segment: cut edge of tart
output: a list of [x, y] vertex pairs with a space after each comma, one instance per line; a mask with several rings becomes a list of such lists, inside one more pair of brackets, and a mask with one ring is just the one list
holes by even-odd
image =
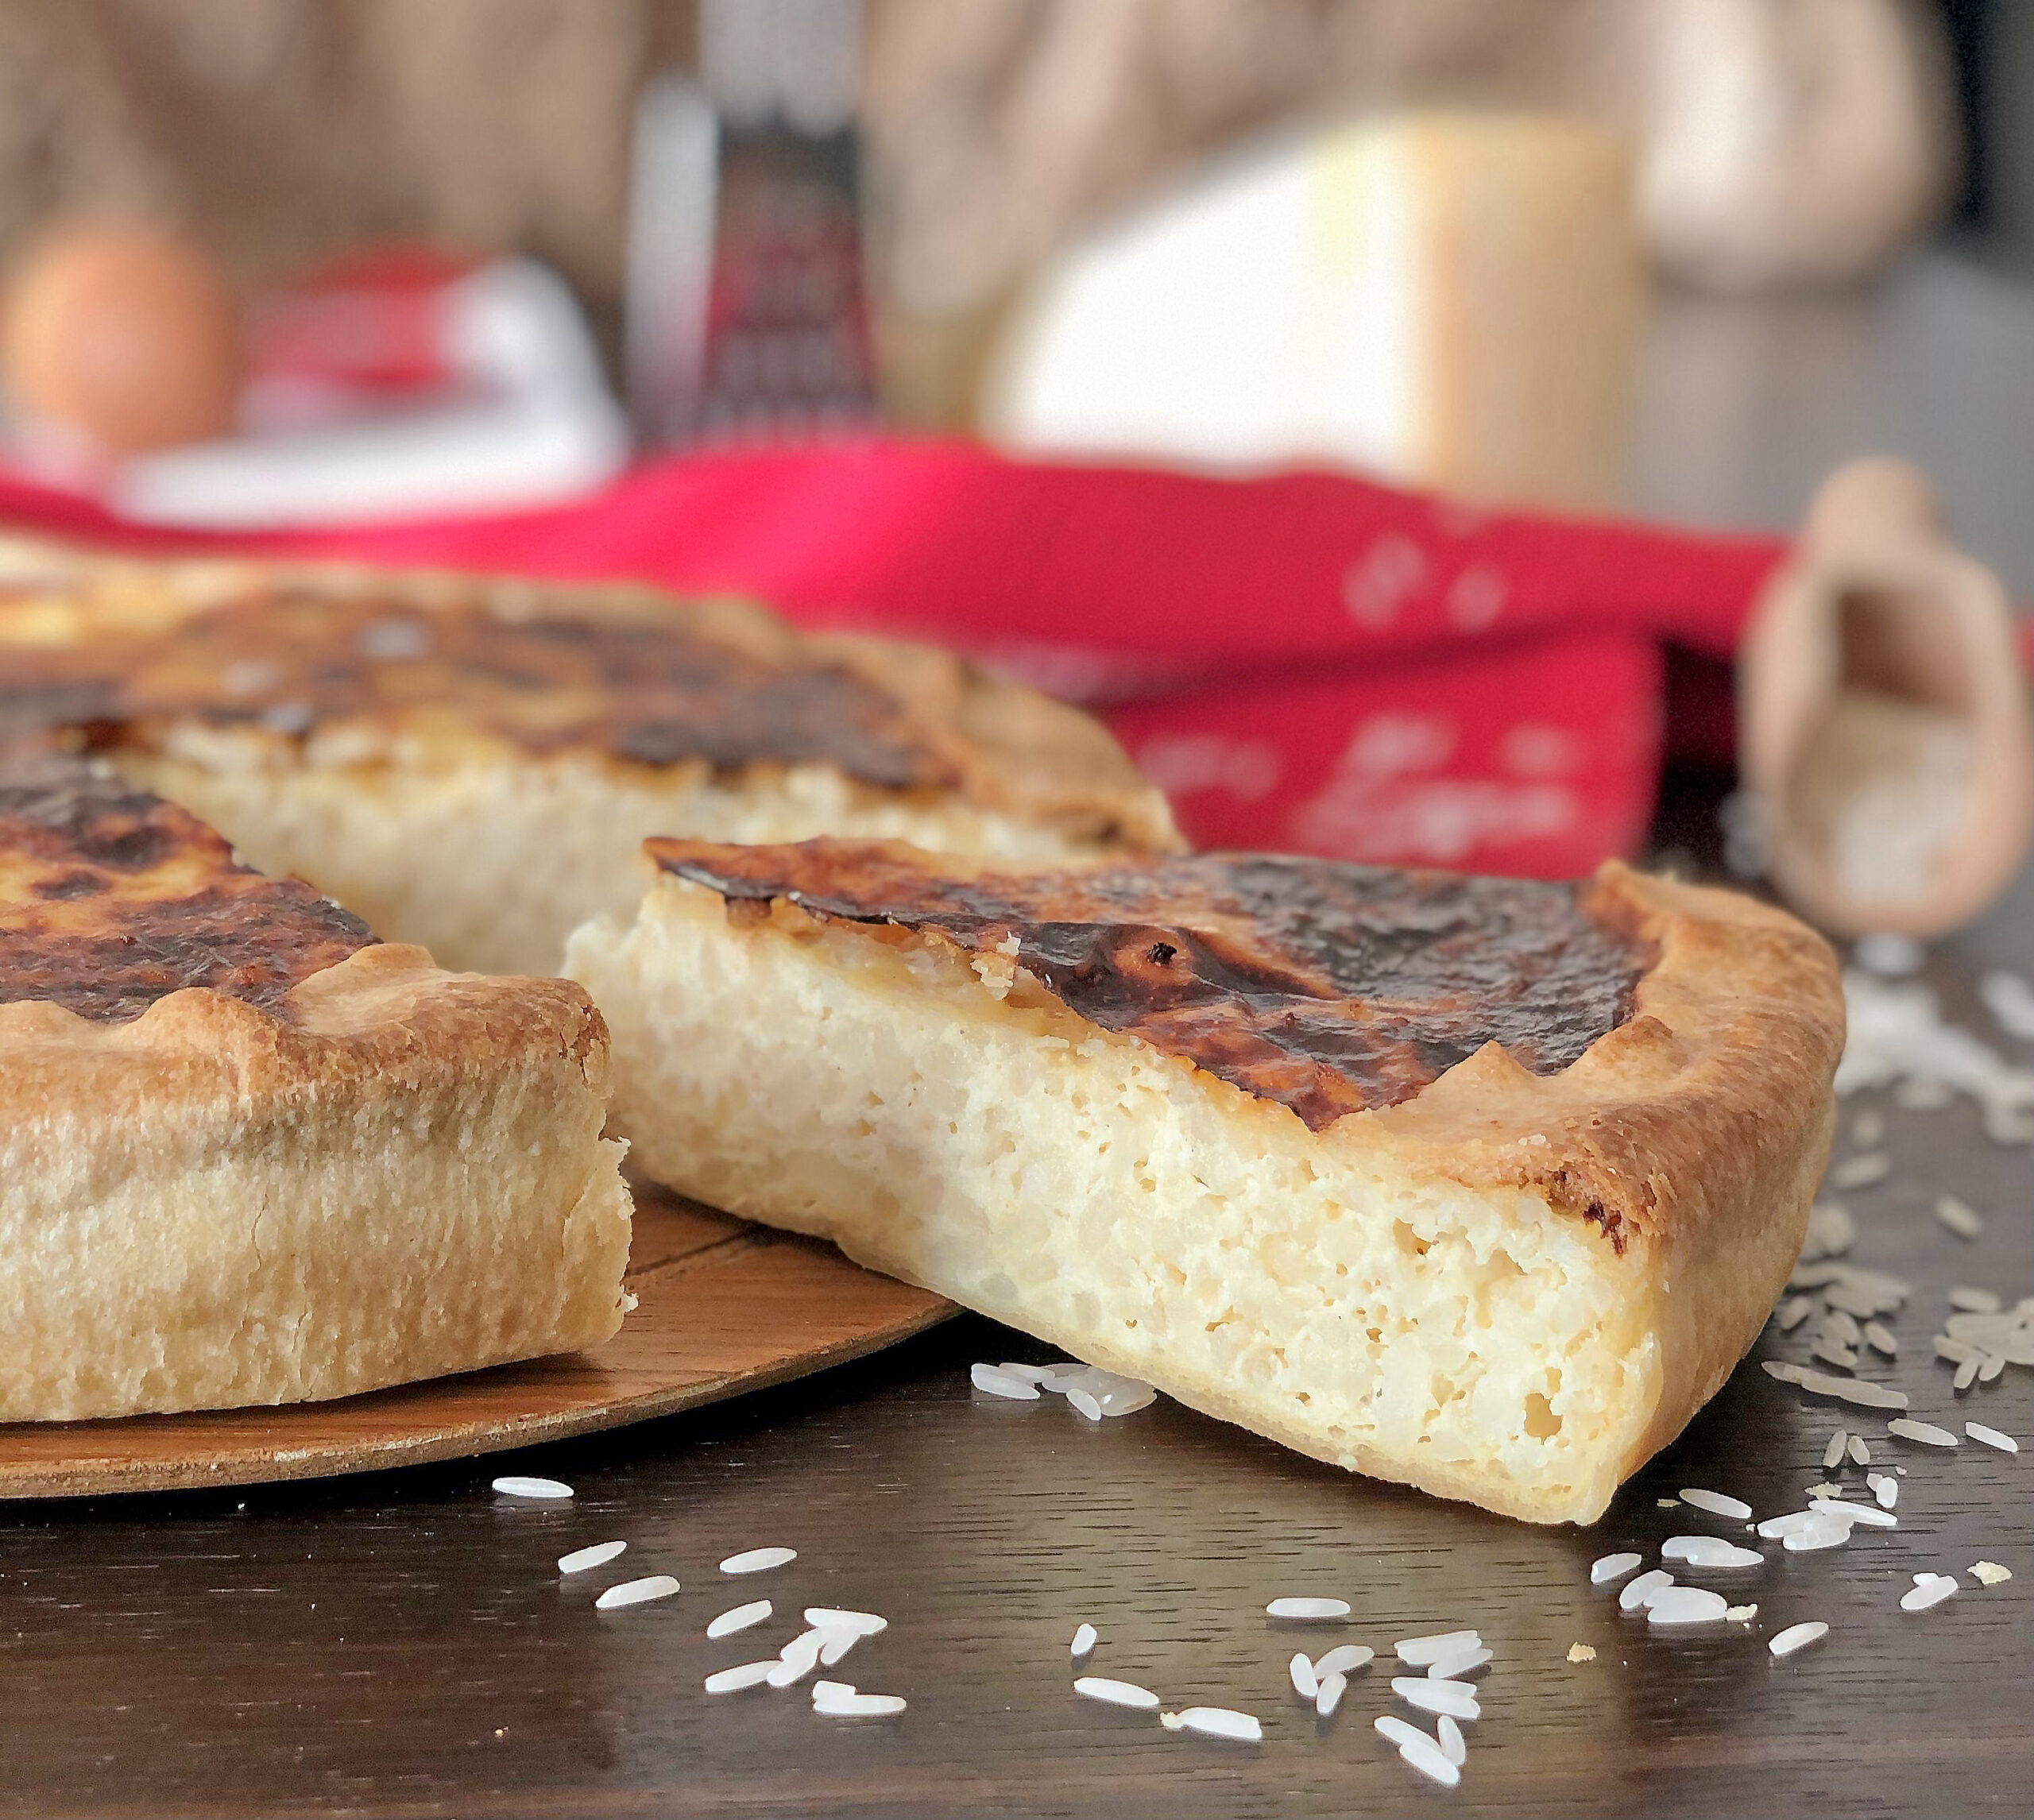
[[597, 1344], [619, 1328], [632, 1213], [617, 1143], [604, 1138], [607, 1033], [586, 993], [566, 981], [447, 974], [420, 947], [378, 943], [365, 925], [297, 882], [271, 880], [237, 863], [222, 839], [186, 812], [74, 759], [14, 752], [0, 771], [0, 1298], [9, 1339], [0, 1366], [0, 1420], [62, 1420], [318, 1400]]
[[[631, 922], [596, 922], [572, 938], [567, 967], [610, 1010], [617, 1113], [648, 1174], [729, 1211], [831, 1238], [857, 1260], [904, 1277], [1319, 1459], [1532, 1520], [1592, 1521], [1627, 1474], [1678, 1433], [1751, 1345], [1793, 1262], [1828, 1149], [1843, 1016], [1837, 969], [1825, 943], [1788, 916], [1734, 895], [1652, 879], [1612, 862], [1582, 887], [1542, 886], [1231, 856], [1035, 867], [934, 856], [893, 844], [824, 840], [760, 851], [671, 840], [650, 844], [663, 876]], [[1591, 968], [1612, 975], [1579, 1024], [1554, 999], [1587, 993]]]
[[1052, 859], [1115, 849], [1171, 852], [1182, 845], [1166, 802], [1096, 720], [933, 647], [865, 636], [801, 632], [762, 606], [727, 597], [678, 598], [652, 589], [299, 562], [107, 556], [33, 540], [0, 537], [0, 730], [60, 735], [102, 755], [130, 781], [189, 807], [266, 872], [310, 877], [392, 939], [423, 943], [447, 964], [497, 972], [555, 972], [567, 932], [589, 915], [632, 908], [644, 885], [639, 844], [652, 834], [769, 843], [831, 833], [912, 839], [935, 849]]

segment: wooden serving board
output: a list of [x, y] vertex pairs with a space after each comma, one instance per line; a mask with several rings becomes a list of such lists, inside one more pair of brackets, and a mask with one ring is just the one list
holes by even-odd
[[230, 1486], [324, 1476], [485, 1454], [656, 1417], [791, 1379], [868, 1353], [925, 1329], [955, 1311], [930, 1293], [862, 1269], [830, 1246], [749, 1224], [639, 1183], [628, 1284], [639, 1303], [615, 1338], [594, 1351], [528, 1362], [323, 1403], [76, 1423], [0, 1424], [0, 1499], [72, 1497]]

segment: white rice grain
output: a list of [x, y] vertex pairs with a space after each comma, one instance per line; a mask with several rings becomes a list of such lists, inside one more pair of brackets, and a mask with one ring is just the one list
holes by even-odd
[[2003, 1432], [1981, 1423], [1966, 1421], [1963, 1432], [1969, 1439], [2005, 1452], [2017, 1454], [2019, 1451], [2019, 1445], [2016, 1439]]
[[887, 1620], [875, 1614], [845, 1608], [805, 1608], [802, 1616], [806, 1626], [817, 1629], [852, 1629], [865, 1636], [879, 1634], [887, 1628]]
[[1368, 1666], [1375, 1659], [1375, 1652], [1368, 1647], [1353, 1644], [1346, 1644], [1335, 1647], [1316, 1660], [1313, 1665], [1317, 1675], [1324, 1680], [1331, 1675], [1349, 1675]]
[[774, 1613], [771, 1601], [764, 1599], [742, 1605], [721, 1613], [712, 1620], [706, 1627], [706, 1635], [710, 1640], [717, 1640], [746, 1629], [769, 1618]]
[[1073, 1633], [1070, 1645], [1070, 1655], [1073, 1660], [1082, 1660], [1092, 1653], [1098, 1640], [1098, 1633], [1092, 1624], [1082, 1621]]
[[1655, 1569], [1638, 1575], [1627, 1582], [1620, 1592], [1618, 1602], [1620, 1610], [1629, 1612], [1642, 1606], [1656, 1593], [1674, 1585], [1673, 1576], [1661, 1570]]
[[1289, 1675], [1295, 1692], [1302, 1700], [1311, 1702], [1317, 1697], [1320, 1691], [1320, 1681], [1311, 1660], [1305, 1652], [1299, 1652], [1292, 1656], [1289, 1665]]
[[1862, 1335], [1867, 1344], [1883, 1355], [1889, 1358], [1897, 1356], [1898, 1341], [1889, 1330], [1881, 1323], [1873, 1320], [1862, 1324]]
[[1462, 1629], [1400, 1640], [1393, 1648], [1400, 1662], [1424, 1667], [1446, 1655], [1465, 1647], [1480, 1647], [1482, 1640], [1475, 1629]]
[[1075, 1680], [1073, 1690], [1082, 1697], [1115, 1706], [1142, 1710], [1155, 1710], [1160, 1704], [1158, 1695], [1140, 1686], [1112, 1678], [1085, 1676]]
[[1874, 1474], [1868, 1475], [1867, 1482], [1880, 1508], [1892, 1510], [1897, 1503], [1899, 1488], [1898, 1480], [1890, 1474]]
[[1869, 1466], [1871, 1457], [1868, 1445], [1861, 1436], [1854, 1434], [1848, 1438], [1847, 1451], [1851, 1463], [1861, 1466]]
[[884, 1718], [899, 1715], [907, 1710], [907, 1701], [899, 1696], [850, 1692], [847, 1693], [824, 1692], [815, 1687], [812, 1709], [822, 1716], [845, 1718]]
[[1832, 1435], [1823, 1451], [1823, 1465], [1826, 1470], [1835, 1468], [1844, 1458], [1848, 1436], [1845, 1430], [1839, 1428]]
[[1472, 1721], [1480, 1717], [1480, 1705], [1474, 1690], [1456, 1682], [1433, 1680], [1423, 1676], [1400, 1676], [1391, 1679], [1392, 1692], [1418, 1710]]
[[1753, 1514], [1750, 1506], [1732, 1497], [1700, 1488], [1683, 1488], [1679, 1494], [1684, 1502], [1715, 1514], [1741, 1520], [1749, 1520]]
[[1433, 1745], [1436, 1741], [1429, 1733], [1394, 1715], [1383, 1714], [1374, 1719], [1374, 1729], [1395, 1745], [1401, 1746], [1418, 1740]]
[[1953, 1234], [1966, 1240], [1974, 1240], [1981, 1236], [1984, 1229], [1984, 1221], [1980, 1215], [1957, 1196], [1946, 1194], [1938, 1197], [1934, 1204], [1934, 1213], [1938, 1222]]
[[506, 1475], [493, 1479], [490, 1488], [498, 1495], [535, 1500], [564, 1500], [574, 1497], [573, 1488], [560, 1481], [543, 1478], [516, 1475]]
[[1877, 1528], [1889, 1528], [1897, 1527], [1898, 1519], [1892, 1512], [1875, 1504], [1869, 1505], [1846, 1499], [1824, 1497], [1811, 1499], [1810, 1509], [1816, 1513], [1838, 1517], [1850, 1523]]
[[1686, 1535], [1671, 1537], [1661, 1548], [1662, 1559], [1681, 1562], [1697, 1568], [1739, 1568], [1761, 1565], [1765, 1557], [1757, 1551], [1742, 1548], [1723, 1538], [1704, 1535]]
[[1317, 1716], [1323, 1718], [1330, 1718], [1337, 1709], [1347, 1686], [1347, 1675], [1340, 1672], [1331, 1672], [1321, 1678], [1314, 1706]]
[[1444, 1656], [1427, 1667], [1427, 1678], [1436, 1680], [1457, 1680], [1484, 1666], [1493, 1660], [1494, 1652], [1485, 1646]]
[[1812, 1297], [1799, 1294], [1781, 1304], [1773, 1318], [1782, 1331], [1791, 1331], [1812, 1313], [1815, 1305]]
[[1769, 1640], [1769, 1650], [1774, 1658], [1784, 1658], [1827, 1636], [1830, 1626], [1825, 1622], [1815, 1621], [1795, 1624], [1782, 1630]]
[[1902, 1611], [1912, 1613], [1929, 1609], [1959, 1590], [1959, 1583], [1954, 1577], [1939, 1575], [1923, 1584], [1915, 1586], [1899, 1600]]
[[1175, 1714], [1178, 1724], [1174, 1729], [1186, 1730], [1201, 1735], [1237, 1741], [1259, 1742], [1263, 1736], [1261, 1722], [1254, 1716], [1232, 1709], [1208, 1706], [1196, 1706], [1185, 1709]]
[[597, 1568], [616, 1559], [625, 1551], [628, 1544], [624, 1540], [614, 1540], [591, 1545], [569, 1553], [559, 1558], [557, 1564], [560, 1574], [569, 1575]]
[[1724, 1619], [1728, 1603], [1721, 1595], [1703, 1589], [1676, 1586], [1663, 1590], [1648, 1603], [1648, 1620], [1649, 1625], [1665, 1627], [1712, 1622]]
[[1812, 1513], [1808, 1524], [1785, 1535], [1783, 1545], [1786, 1552], [1816, 1551], [1848, 1544], [1854, 1525], [1844, 1519], [1827, 1513]]
[[1641, 1564], [1642, 1556], [1634, 1552], [1621, 1552], [1604, 1555], [1592, 1563], [1590, 1571], [1591, 1584], [1599, 1586], [1616, 1580], [1631, 1572]]
[[862, 1633], [840, 1627], [822, 1630], [818, 1660], [821, 1666], [830, 1667], [835, 1666], [862, 1638]]
[[1446, 1757], [1437, 1745], [1422, 1736], [1402, 1744], [1398, 1751], [1402, 1760], [1430, 1779], [1446, 1787], [1459, 1785], [1460, 1770]]
[[1019, 1377], [997, 1366], [978, 1362], [971, 1366], [969, 1376], [973, 1388], [992, 1397], [1015, 1401], [1039, 1401], [1041, 1394], [1038, 1384], [1029, 1376]]
[[773, 1569], [787, 1564], [797, 1559], [797, 1551], [786, 1547], [764, 1547], [743, 1551], [723, 1559], [719, 1564], [720, 1571], [725, 1575], [736, 1576]]
[[703, 1683], [704, 1691], [709, 1694], [718, 1694], [745, 1689], [763, 1683], [778, 1664], [774, 1659], [752, 1662], [710, 1673]]
[[1929, 1422], [1901, 1418], [1889, 1422], [1889, 1432], [1904, 1439], [1937, 1447], [1954, 1447], [1959, 1444], [1958, 1437], [1951, 1431]]
[[1068, 1389], [1065, 1393], [1066, 1400], [1072, 1407], [1089, 1420], [1098, 1423], [1103, 1420], [1104, 1412], [1099, 1401], [1086, 1389], [1077, 1385]]
[[1854, 1190], [1874, 1185], [1885, 1180], [1890, 1171], [1891, 1158], [1884, 1151], [1853, 1155], [1830, 1170], [1827, 1178], [1831, 1185], [1840, 1190]]
[[1352, 1608], [1348, 1600], [1324, 1597], [1287, 1596], [1274, 1598], [1265, 1609], [1268, 1616], [1278, 1619], [1312, 1621], [1340, 1620], [1349, 1617]]
[[620, 1609], [671, 1596], [681, 1590], [679, 1580], [667, 1575], [657, 1575], [642, 1578], [611, 1586], [602, 1592], [594, 1602], [597, 1609]]
[[1448, 1760], [1459, 1769], [1466, 1764], [1466, 1743], [1459, 1725], [1451, 1716], [1442, 1714], [1437, 1719], [1437, 1734], [1439, 1747]]
[[768, 1675], [768, 1684], [774, 1688], [783, 1688], [794, 1684], [818, 1666], [820, 1655], [829, 1633], [817, 1629], [804, 1631], [785, 1644], [780, 1651], [779, 1662]]

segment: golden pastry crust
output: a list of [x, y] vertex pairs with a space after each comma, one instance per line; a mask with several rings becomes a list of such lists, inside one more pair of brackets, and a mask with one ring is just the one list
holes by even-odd
[[[1679, 1432], [1749, 1348], [1794, 1262], [1830, 1142], [1843, 1018], [1839, 972], [1825, 943], [1785, 914], [1728, 893], [1672, 883], [1609, 864], [1584, 887], [1498, 887], [1491, 933], [1531, 927], [1572, 958], [1603, 941], [1604, 1026], [1569, 1059], [1579, 1026], [1543, 1004], [1458, 1061], [1459, 1022], [1418, 1082], [1398, 1053], [1337, 1072], [1359, 1106], [1320, 1117], [1332, 1093], [1233, 1065], [1232, 1023], [1167, 1022], [1171, 962], [1094, 977], [1096, 963], [1163, 941], [1193, 956], [1198, 983], [1232, 993], [1246, 1030], [1324, 1006], [1320, 956], [1293, 953], [1290, 919], [1239, 916], [1232, 860], [1160, 863], [1136, 889], [1119, 864], [1035, 870], [833, 842], [760, 850], [663, 841], [652, 852], [671, 877], [630, 930], [592, 926], [574, 939], [570, 972], [621, 1007], [626, 991], [652, 1009], [617, 1013], [617, 1103], [650, 1171], [748, 1214], [833, 1236], [847, 1249], [1313, 1455], [1537, 1520], [1593, 1520], [1621, 1480]], [[1487, 1003], [1533, 968], [1501, 938], [1479, 952], [1469, 914], [1432, 925], [1433, 893], [1415, 879], [1398, 891], [1358, 888], [1377, 936], [1428, 927], [1445, 946], [1411, 998], [1455, 1018], [1465, 983]], [[1413, 1392], [1390, 1382], [1390, 1333], [1410, 1337], [1438, 1427], [1415, 1443], [1373, 1412]], [[683, 1003], [747, 994], [770, 1031], [706, 1057]], [[721, 1073], [771, 1099], [772, 1125], [817, 1122], [837, 1136], [837, 1165], [733, 1117]], [[1455, 1398], [1499, 1368], [1484, 1354], [1543, 1351], [1487, 1410], [1501, 1438], [1488, 1458]], [[1476, 1308], [1526, 1281], [1541, 1312], [1506, 1323]], [[890, 1070], [856, 1093], [853, 1056], [874, 1044]], [[912, 1065], [891, 1054], [908, 1028], [941, 1053]], [[1332, 1004], [1360, 1026], [1379, 1006], [1344, 991]], [[863, 1180], [852, 1161], [864, 1141], [887, 1159]], [[1011, 1103], [1011, 1134], [970, 1129]], [[1225, 1263], [1203, 1279], [1193, 1258], [1211, 1246]], [[1010, 1184], [1050, 1182], [1041, 1208]], [[1121, 1015], [1126, 973], [1147, 1001]], [[1166, 1188], [1165, 1159], [1193, 1158]]]
[[328, 565], [127, 559], [10, 539], [0, 541], [0, 731], [72, 728], [95, 747], [161, 750], [180, 726], [229, 730], [264, 744], [285, 766], [309, 744], [342, 748], [362, 763], [400, 755], [405, 763], [501, 749], [532, 757], [586, 756], [632, 772], [699, 766], [723, 777], [822, 765], [863, 791], [905, 802], [954, 800], [1060, 831], [1072, 840], [1160, 852], [1181, 848], [1163, 799], [1089, 716], [930, 647], [863, 636], [799, 633], [762, 606], [732, 597], [680, 599], [644, 586], [573, 585]]
[[328, 1397], [599, 1342], [619, 1326], [630, 1218], [615, 1145], [604, 1142], [607, 1031], [584, 991], [563, 981], [447, 975], [420, 948], [379, 945], [365, 926], [297, 883], [271, 881], [237, 865], [218, 836], [181, 812], [72, 761], [40, 755], [0, 775], [0, 1290], [11, 1339], [0, 1367], [0, 1420], [63, 1420]]

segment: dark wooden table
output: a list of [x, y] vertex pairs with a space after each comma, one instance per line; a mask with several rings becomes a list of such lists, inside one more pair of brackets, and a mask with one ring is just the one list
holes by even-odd
[[[274, 1490], [0, 1510], [0, 1813], [31, 1814], [1209, 1814], [1399, 1813], [1953, 1814], [2034, 1807], [2034, 1455], [1903, 1446], [1864, 1422], [1880, 1463], [1906, 1466], [1898, 1528], [1746, 1575], [1756, 1624], [1676, 1639], [1646, 1632], [1587, 1581], [1592, 1557], [1700, 1525], [1656, 1502], [1686, 1484], [1727, 1490], [1765, 1513], [1797, 1507], [1840, 1415], [1747, 1366], [1592, 1532], [1537, 1529], [1344, 1475], [1169, 1405], [1092, 1428], [1060, 1404], [1006, 1405], [970, 1392], [971, 1359], [1045, 1356], [1033, 1344], [969, 1316], [869, 1362], [712, 1410], [512, 1459], [577, 1486], [570, 1505], [508, 1505], [487, 1490], [501, 1459]], [[1986, 1142], [1970, 1107], [1906, 1113], [1878, 1096], [1896, 1167], [1882, 1187], [1845, 1196], [1862, 1227], [1852, 1259], [1912, 1280], [1897, 1374], [1924, 1417], [1985, 1420], [2034, 1445], [2034, 1374], [2017, 1369], [1959, 1401], [1928, 1348], [1952, 1283], [2034, 1290], [2034, 1157]], [[1371, 1729], [1392, 1702], [1382, 1662], [1324, 1723], [1293, 1699], [1283, 1667], [1293, 1649], [1475, 1625], [1497, 1652], [1460, 1789], [1428, 1787]], [[786, 1615], [810, 1602], [874, 1609], [891, 1621], [841, 1672], [911, 1702], [900, 1720], [849, 1725], [815, 1718], [802, 1694], [702, 1695], [710, 1668], [774, 1651], [785, 1625], [709, 1644], [706, 1619], [746, 1598], [768, 1595]], [[1261, 1745], [1198, 1740], [1072, 1696], [1067, 1638], [1082, 1618], [1103, 1633], [1092, 1671], [1147, 1682], [1174, 1703], [1235, 1704], [1264, 1718]], [[1983, 1030], [1970, 982], [1988, 964], [2034, 972], [2034, 877], [2009, 905], [1932, 964], [1952, 1013]], [[553, 1564], [570, 1548], [625, 1536], [628, 1568], [683, 1581], [672, 1601], [605, 1614]], [[1331, 1588], [1355, 1602], [1347, 1627], [1281, 1627], [1262, 1615], [1274, 1595]], [[1698, 466], [1675, 478], [1656, 463], [1640, 488], [1646, 504], [1693, 519], [1719, 514]], [[1920, 1567], [1959, 1573], [1966, 1590], [1927, 1614], [1903, 1615], [1896, 1602]], [[791, 1567], [741, 1582], [717, 1575], [722, 1555], [768, 1542], [800, 1551]], [[1776, 1664], [1763, 1641], [1785, 1623], [1816, 1617], [1833, 1626], [1825, 1644]], [[1981, 1240], [1951, 1238], [1928, 1210], [1948, 1189], [1987, 1214]], [[2011, 1567], [2015, 1579], [1987, 1590], [1968, 1577], [1981, 1556]], [[1849, 427], [1827, 458], [1897, 439]], [[1738, 314], [1740, 334], [1772, 341], [1773, 319]], [[1777, 484], [1764, 515], [1788, 517], [1800, 502]]]

